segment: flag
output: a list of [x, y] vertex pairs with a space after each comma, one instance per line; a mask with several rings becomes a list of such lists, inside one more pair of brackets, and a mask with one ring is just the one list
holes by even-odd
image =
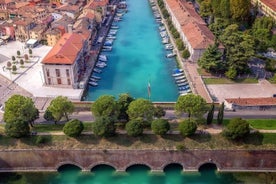
[[150, 99], [151, 93], [151, 89], [150, 82], [148, 82], [148, 88], [147, 86], [148, 92], [148, 96]]

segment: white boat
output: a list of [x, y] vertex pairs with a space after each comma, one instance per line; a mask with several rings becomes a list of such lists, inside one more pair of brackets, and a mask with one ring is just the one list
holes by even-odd
[[161, 31], [160, 34], [161, 37], [163, 38], [168, 36], [166, 31]]
[[92, 70], [97, 73], [101, 73], [102, 71], [102, 70], [95, 68]]
[[93, 75], [89, 78], [92, 79], [100, 80], [101, 78], [99, 76]]
[[162, 40], [163, 45], [164, 44], [168, 44], [169, 42], [169, 38], [168, 37], [164, 37]]
[[173, 77], [177, 77], [183, 75], [183, 71], [182, 73], [176, 73], [172, 74]]
[[116, 29], [111, 29], [110, 28], [109, 33], [113, 33], [116, 34], [118, 30]]
[[106, 38], [108, 39], [112, 39], [112, 40], [116, 39], [116, 36], [109, 35], [108, 34]]
[[94, 86], [98, 86], [98, 83], [91, 81], [87, 82], [90, 84], [88, 85]]
[[179, 86], [184, 86], [188, 84], [188, 82], [185, 82], [177, 84]]
[[104, 62], [106, 62], [108, 60], [106, 55], [99, 55], [99, 56], [98, 60]]
[[116, 25], [112, 25], [111, 28], [112, 29], [116, 30], [119, 29], [119, 26]]
[[167, 50], [173, 50], [174, 47], [171, 45], [166, 45], [165, 48]]
[[168, 58], [175, 57], [176, 55], [176, 53], [170, 53], [165, 56]]
[[98, 80], [93, 78], [88, 79], [93, 82], [98, 82]]
[[175, 80], [181, 80], [187, 78], [183, 75], [177, 77], [175, 77]]
[[106, 67], [108, 65], [106, 63], [102, 62], [98, 62], [96, 65], [97, 67], [102, 68]]
[[111, 51], [112, 50], [112, 46], [103, 46], [102, 51]]
[[185, 79], [176, 80], [176, 83], [182, 83], [187, 82], [187, 79], [183, 78]]
[[113, 40], [106, 40], [104, 44], [104, 46], [112, 46], [113, 42]]

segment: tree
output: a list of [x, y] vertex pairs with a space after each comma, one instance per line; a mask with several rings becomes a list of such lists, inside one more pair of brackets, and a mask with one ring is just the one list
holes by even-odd
[[208, 125], [212, 123], [214, 114], [214, 109], [215, 107], [213, 102], [211, 106], [211, 107], [207, 115], [207, 121], [206, 121]]
[[17, 52], [17, 57], [20, 57], [21, 54], [19, 50]]
[[230, 0], [230, 7], [231, 17], [234, 19], [239, 21], [240, 20], [246, 20], [249, 16], [250, 12], [250, 8], [251, 4], [250, 0]]
[[188, 59], [190, 57], [190, 53], [188, 49], [187, 48], [183, 50], [185, 51], [182, 52], [182, 56], [184, 59]]
[[34, 120], [38, 118], [38, 111], [35, 106], [34, 103], [31, 98], [22, 96], [20, 95], [14, 95], [8, 99], [5, 103], [4, 121], [7, 123], [9, 123], [13, 122], [17, 120], [21, 120], [28, 123], [32, 126], [34, 121]]
[[24, 63], [23, 59], [20, 59], [20, 64], [23, 68]]
[[250, 131], [249, 124], [247, 121], [240, 118], [232, 118], [229, 123], [225, 129], [224, 129], [222, 134], [227, 138], [233, 140], [239, 139], [244, 137], [244, 136], [248, 135]]
[[104, 96], [100, 96], [92, 105], [91, 110], [93, 114], [96, 118], [103, 116], [108, 116], [114, 118], [112, 119], [117, 119], [119, 114], [119, 107], [117, 102], [116, 101], [114, 96], [108, 95], [102, 95]]
[[129, 121], [126, 125], [126, 130], [128, 135], [135, 137], [142, 135], [143, 131], [142, 119], [141, 121], [141, 119], [133, 119]]
[[[51, 111], [47, 108], [44, 114], [44, 116], [43, 116], [46, 121], [55, 121], [55, 119], [53, 116]], [[57, 122], [55, 122], [55, 123], [56, 123]]]
[[201, 96], [192, 94], [186, 94], [188, 95], [180, 96], [179, 96], [175, 106], [175, 110], [177, 114], [188, 113], [188, 117], [191, 118], [192, 116], [195, 117], [199, 117], [203, 115], [203, 114], [207, 112], [206, 103], [205, 98], [204, 100]]
[[193, 119], [186, 119], [188, 120], [184, 120], [180, 122], [179, 126], [179, 130], [182, 136], [186, 137], [191, 135], [194, 134], [197, 128], [197, 126]]
[[126, 93], [119, 95], [119, 99], [117, 101], [119, 108], [119, 114], [118, 119], [122, 120], [129, 121], [129, 117], [128, 116], [127, 111], [129, 104], [135, 99], [128, 94]]
[[185, 50], [184, 49], [185, 47], [182, 40], [179, 38], [176, 40], [177, 49], [178, 47], [179, 51]]
[[13, 65], [12, 67], [12, 71], [15, 72], [17, 71], [17, 69], [16, 65]]
[[16, 59], [15, 57], [16, 56], [12, 56], [12, 60], [14, 64]]
[[220, 126], [223, 122], [224, 116], [224, 103], [223, 101], [221, 105], [220, 105], [217, 117], [217, 122]]
[[29, 123], [21, 119], [14, 119], [16, 120], [6, 123], [5, 128], [5, 132], [8, 136], [18, 138], [22, 137], [27, 136], [30, 134], [30, 128], [28, 124]]
[[214, 73], [221, 72], [225, 71], [226, 66], [222, 59], [222, 54], [218, 48], [218, 44], [213, 44], [215, 45], [209, 45], [208, 47], [203, 54], [199, 60], [198, 63], [200, 66], [209, 72]]
[[7, 68], [11, 68], [12, 64], [11, 62], [7, 62]]
[[152, 103], [148, 100], [140, 98], [138, 98], [130, 103], [128, 108], [127, 113], [128, 114], [130, 119], [134, 119], [141, 118], [143, 120], [150, 121], [153, 119], [154, 111], [154, 107]]
[[48, 109], [52, 114], [55, 120], [55, 122], [60, 121], [62, 117], [65, 117], [68, 122], [69, 120], [69, 119], [68, 115], [74, 112], [74, 105], [67, 97], [59, 96], [57, 97], [51, 101], [50, 105], [49, 105]]
[[212, 15], [212, 9], [211, 2], [209, 0], [205, 0], [201, 2], [200, 5], [200, 15], [203, 17], [208, 17]]
[[70, 137], [76, 137], [80, 136], [81, 132], [83, 131], [84, 127], [83, 123], [79, 120], [75, 119], [71, 119], [73, 120], [68, 121], [63, 128], [63, 132], [66, 133], [64, 134]]
[[158, 135], [165, 135], [170, 129], [170, 125], [168, 121], [164, 119], [155, 119], [151, 124], [151, 128], [154, 133]]
[[32, 49], [29, 49], [28, 51], [30, 56], [31, 56], [33, 52], [32, 53]]
[[24, 58], [26, 62], [29, 58], [27, 54], [25, 54], [24, 57]]
[[156, 106], [154, 109], [154, 116], [158, 118], [160, 118], [164, 116], [165, 116], [166, 112], [161, 106]]
[[221, 0], [220, 4], [220, 8], [221, 12], [219, 13], [221, 13], [221, 17], [225, 19], [229, 19], [231, 14], [230, 9], [230, 0]]
[[93, 122], [92, 129], [93, 133], [97, 136], [104, 137], [109, 137], [114, 135], [116, 131], [116, 126], [115, 128], [114, 120], [110, 117], [106, 116], [102, 116], [97, 118], [96, 119], [94, 123]]

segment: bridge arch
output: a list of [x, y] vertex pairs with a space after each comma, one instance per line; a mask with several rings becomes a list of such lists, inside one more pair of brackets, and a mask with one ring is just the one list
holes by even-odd
[[106, 167], [110, 169], [111, 170], [117, 171], [115, 170], [117, 169], [113, 164], [105, 162], [101, 162], [99, 163], [94, 163], [87, 168], [92, 172], [95, 170], [99, 169], [97, 168], [104, 166], [102, 167]]
[[165, 171], [169, 169], [172, 167], [176, 168], [182, 171], [184, 170], [184, 168], [182, 164], [177, 162], [173, 162], [171, 163], [167, 163], [163, 165], [162, 164], [161, 170], [162, 168], [163, 172], [167, 172]]
[[138, 167], [142, 167], [146, 169], [147, 170], [151, 171], [152, 169], [152, 167], [145, 163], [132, 163], [128, 165], [123, 169], [127, 172], [134, 168], [138, 166]]
[[207, 167], [211, 168], [218, 171], [220, 170], [220, 165], [218, 163], [211, 160], [208, 161], [199, 163], [197, 166], [197, 169], [199, 172], [203, 170]]
[[59, 172], [67, 168], [68, 167], [70, 167], [74, 169], [82, 171], [83, 169], [83, 167], [79, 164], [78, 163], [69, 161], [64, 161], [66, 162], [61, 162], [56, 166], [56, 170]]

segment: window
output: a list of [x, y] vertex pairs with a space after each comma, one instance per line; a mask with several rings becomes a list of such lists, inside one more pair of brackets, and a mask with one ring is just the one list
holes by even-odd
[[71, 85], [71, 81], [69, 77], [67, 80], [68, 85]]
[[56, 73], [56, 76], [59, 77], [60, 77], [60, 69], [55, 69]]
[[48, 78], [48, 85], [51, 85], [51, 78]]
[[70, 77], [69, 69], [66, 69], [66, 76], [69, 77]]
[[49, 71], [49, 69], [46, 69], [46, 76], [49, 77], [50, 76]]
[[62, 78], [57, 78], [57, 82], [58, 84], [62, 84], [61, 79]]

